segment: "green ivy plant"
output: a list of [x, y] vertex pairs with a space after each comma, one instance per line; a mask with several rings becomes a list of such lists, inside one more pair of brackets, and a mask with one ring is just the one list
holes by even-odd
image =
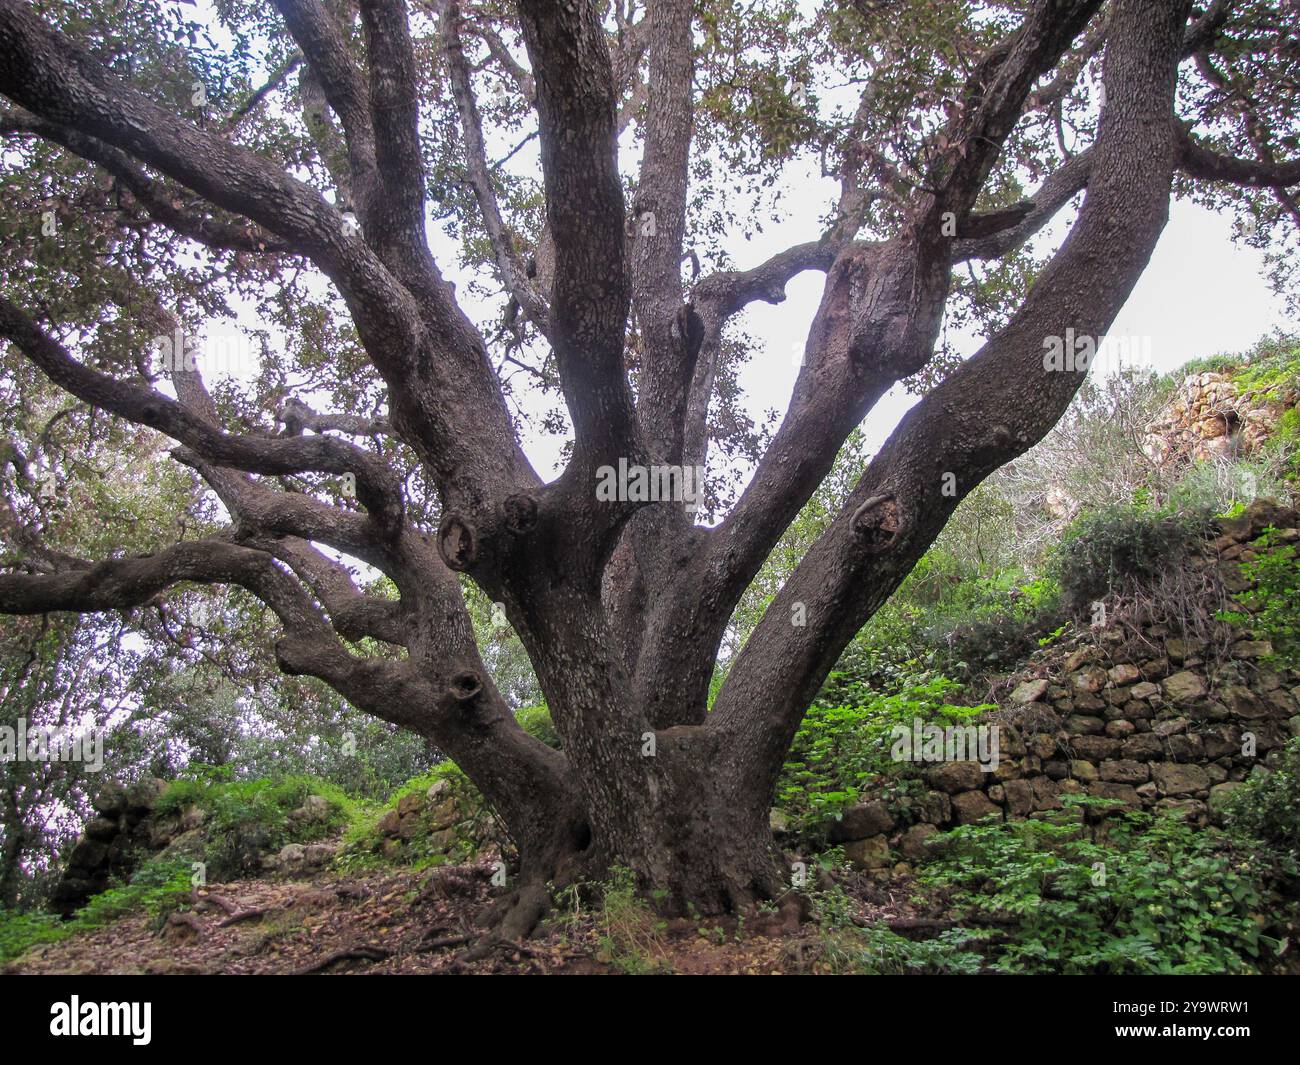
[[924, 722], [961, 723], [995, 707], [991, 704], [960, 706], [948, 701], [962, 686], [942, 675], [921, 675], [891, 695], [861, 690], [863, 702], [845, 705], [814, 704], [800, 726], [778, 785], [776, 802], [781, 809], [809, 823], [826, 818], [857, 802], [864, 788], [879, 778], [896, 778], [914, 774], [917, 768], [910, 763], [899, 764], [891, 759], [892, 729], [897, 725], [910, 726], [915, 718]]
[[104, 927], [130, 914], [145, 911], [155, 929], [160, 928], [169, 914], [180, 909], [189, 902], [193, 888], [191, 867], [188, 862], [155, 860], [142, 865], [128, 884], [109, 889], [95, 896], [69, 920], [65, 921], [52, 914], [0, 910], [0, 963], [11, 961], [36, 946], [56, 942], [77, 933]]
[[1295, 737], [1279, 753], [1270, 755], [1270, 767], [1260, 767], [1245, 781], [1230, 793], [1222, 807], [1224, 818], [1229, 826], [1249, 836], [1263, 840], [1287, 855], [1293, 863], [1300, 861], [1300, 737]]
[[1196, 828], [1175, 817], [1132, 812], [1116, 815], [1090, 832], [1079, 807], [1106, 806], [1105, 800], [1067, 795], [1066, 809], [1045, 820], [963, 826], [947, 834], [934, 848], [936, 856], [919, 874], [920, 883], [941, 894], [959, 922], [995, 924], [1004, 935], [988, 944], [987, 961], [991, 970], [1010, 973], [1227, 974], [1256, 972], [1273, 941], [1264, 936], [1256, 917], [1266, 901], [1266, 880], [1273, 858], [1257, 845], [1217, 831]]
[[1237, 625], [1251, 628], [1272, 643], [1274, 648], [1273, 661], [1282, 666], [1300, 667], [1300, 616], [1295, 605], [1300, 602], [1300, 568], [1295, 545], [1280, 541], [1280, 531], [1270, 524], [1252, 545], [1259, 554], [1254, 560], [1241, 563], [1242, 576], [1253, 583], [1252, 587], [1236, 595], [1245, 611], [1225, 611], [1218, 614], [1219, 619]]

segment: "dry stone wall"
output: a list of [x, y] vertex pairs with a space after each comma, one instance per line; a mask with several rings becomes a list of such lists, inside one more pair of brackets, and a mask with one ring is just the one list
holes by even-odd
[[[155, 809], [157, 799], [167, 787], [164, 781], [150, 779], [134, 784], [107, 783], [93, 804], [97, 815], [87, 824], [83, 838], [73, 848], [63, 876], [52, 895], [52, 908], [66, 916], [85, 905], [90, 897], [129, 879], [145, 858], [188, 861], [208, 877], [229, 878], [230, 870], [208, 869], [205, 857], [216, 829], [200, 806], [190, 805], [160, 813]], [[425, 790], [410, 791], [379, 819], [372, 832], [353, 844], [359, 853], [365, 850], [398, 864], [430, 860], [452, 862], [504, 848], [505, 842], [498, 824], [467, 783], [459, 788], [447, 779], [439, 779]], [[249, 850], [243, 875], [309, 876], [333, 864], [343, 844], [339, 838], [277, 844], [253, 835], [244, 840]], [[330, 820], [330, 802], [321, 795], [307, 795], [301, 807], [288, 812], [287, 819], [294, 833]]]
[[1300, 384], [1251, 391], [1240, 389], [1228, 373], [1204, 372], [1189, 376], [1160, 419], [1148, 428], [1144, 442], [1148, 454], [1158, 462], [1195, 462], [1252, 453], [1269, 440], [1279, 419], [1288, 411], [1300, 405]]
[[93, 802], [94, 816], [86, 825], [83, 836], [71, 851], [64, 874], [51, 896], [51, 908], [67, 916], [79, 908], [92, 896], [129, 877], [136, 866], [140, 853], [151, 849], [151, 817], [155, 803], [165, 786], [163, 781], [149, 778], [130, 785], [111, 783], [104, 787]]
[[[848, 859], [859, 868], [880, 869], [924, 857], [926, 840], [937, 832], [989, 818], [1022, 819], [1062, 808], [1062, 796], [1078, 793], [1117, 801], [1128, 808], [1178, 811], [1204, 825], [1214, 819], [1216, 804], [1260, 765], [1262, 758], [1300, 733], [1300, 671], [1268, 665], [1273, 647], [1248, 631], [1216, 623], [1215, 639], [1208, 640], [1163, 621], [1144, 625], [1135, 633], [1120, 626], [1081, 633], [999, 686], [1001, 706], [978, 722], [999, 727], [999, 759], [990, 773], [974, 760], [942, 762], [923, 773], [924, 791], [904, 799], [868, 798], [828, 826], [829, 842], [844, 845]], [[1219, 520], [1220, 533], [1196, 564], [1211, 568], [1231, 595], [1250, 587], [1239, 565], [1256, 557], [1252, 542], [1270, 525], [1281, 530], [1281, 542], [1300, 541], [1296, 511], [1259, 500], [1240, 517]]]

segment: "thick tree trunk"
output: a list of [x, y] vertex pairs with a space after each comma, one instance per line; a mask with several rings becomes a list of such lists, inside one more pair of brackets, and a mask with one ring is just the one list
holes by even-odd
[[[669, 915], [714, 915], [748, 911], [761, 901], [776, 899], [788, 888], [788, 875], [769, 829], [770, 775], [764, 773], [761, 786], [744, 778], [725, 753], [723, 737], [706, 729], [686, 726], [645, 733], [629, 758], [627, 737], [587, 736], [574, 793], [534, 797], [529, 824], [517, 829], [506, 820], [521, 850], [520, 889], [509, 897], [509, 922], [518, 933], [536, 920], [546, 903], [545, 889], [606, 877], [616, 866], [631, 870], [638, 886], [659, 911]], [[552, 812], [562, 827], [548, 831]]]
[[674, 788], [671, 800], [661, 794], [651, 813], [626, 808], [601, 813], [602, 828], [591, 835], [589, 845], [582, 846], [583, 835], [557, 836], [521, 846], [521, 866], [516, 883], [483, 914], [482, 923], [496, 926], [501, 935], [514, 939], [528, 934], [549, 907], [553, 891], [578, 883], [602, 881], [616, 868], [630, 869], [640, 892], [657, 911], [669, 916], [708, 916], [749, 913], [761, 902], [778, 899], [789, 889], [789, 876], [769, 830], [766, 803], [732, 803], [715, 794], [695, 790], [702, 774], [695, 770], [681, 772], [681, 790]]
[[720, 737], [705, 729], [681, 727], [655, 733], [654, 753], [643, 756], [640, 779], [625, 791], [636, 796], [636, 801], [599, 811], [594, 821], [597, 845], [607, 847], [614, 861], [631, 869], [639, 884], [662, 912], [678, 915], [692, 913], [708, 915], [747, 910], [760, 901], [777, 897], [785, 887], [785, 879], [768, 824], [768, 798], [743, 783], [726, 761]]
[[755, 796], [738, 800], [725, 779], [716, 777], [706, 762], [676, 757], [659, 761], [644, 778], [645, 802], [592, 810], [590, 831], [584, 821], [569, 824], [563, 831], [541, 834], [514, 833], [520, 852], [520, 869], [510, 889], [499, 896], [478, 918], [491, 934], [475, 948], [481, 953], [500, 939], [516, 941], [529, 935], [552, 906], [556, 892], [571, 885], [603, 882], [617, 867], [630, 870], [644, 899], [664, 916], [706, 917], [751, 913], [761, 902], [779, 899], [789, 891], [790, 877], [768, 827], [768, 803]]

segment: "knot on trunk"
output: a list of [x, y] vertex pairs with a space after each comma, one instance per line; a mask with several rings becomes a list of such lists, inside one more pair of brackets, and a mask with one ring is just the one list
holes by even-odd
[[474, 527], [458, 515], [450, 513], [443, 517], [438, 530], [437, 546], [444, 563], [453, 571], [460, 572], [469, 568], [477, 558], [477, 537]]
[[534, 498], [525, 494], [516, 494], [508, 497], [503, 504], [505, 526], [510, 533], [517, 536], [527, 535], [536, 526], [538, 518], [538, 504]]
[[901, 518], [900, 509], [894, 495], [877, 495], [866, 500], [854, 513], [850, 521], [850, 528], [854, 536], [868, 554], [877, 554], [890, 549], [898, 540], [901, 528]]
[[697, 359], [705, 337], [705, 323], [693, 304], [687, 303], [679, 309], [672, 325], [673, 336], [682, 346], [687, 358], [687, 365], [693, 367]]
[[449, 691], [452, 697], [458, 701], [465, 702], [475, 697], [482, 689], [482, 683], [478, 674], [471, 670], [461, 670], [454, 674], [450, 680]]

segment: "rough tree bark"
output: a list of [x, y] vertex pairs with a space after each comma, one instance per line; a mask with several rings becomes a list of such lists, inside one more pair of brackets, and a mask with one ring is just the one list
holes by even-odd
[[[360, 233], [321, 194], [254, 154], [166, 111], [42, 21], [22, 0], [0, 0], [0, 92], [15, 105], [0, 121], [6, 135], [46, 137], [126, 182], [160, 222], [202, 243], [304, 257], [340, 290], [393, 404], [384, 423], [296, 411], [295, 436], [256, 436], [225, 431], [197, 373], [176, 374], [176, 398], [84, 365], [25, 310], [0, 297], [0, 332], [57, 384], [87, 403], [175, 438], [178, 457], [219, 494], [235, 521], [226, 536], [180, 543], [152, 556], [104, 561], [42, 560], [0, 578], [0, 611], [113, 610], [143, 603], [181, 581], [240, 584], [264, 600], [281, 621], [276, 655], [285, 672], [320, 677], [361, 709], [430, 738], [465, 770], [503, 819], [521, 851], [518, 878], [501, 906], [506, 935], [524, 934], [545, 908], [548, 886], [621, 862], [671, 910], [716, 914], [780, 896], [788, 879], [766, 824], [776, 779], [800, 719], [840, 652], [930, 546], [955, 507], [986, 475], [1035, 444], [1064, 412], [1084, 374], [1044, 369], [1044, 338], [1105, 333], [1143, 270], [1165, 223], [1174, 174], [1285, 190], [1300, 166], [1218, 156], [1176, 119], [1178, 62], [1213, 45], [1224, 10], [1194, 20], [1191, 0], [1033, 0], [1018, 27], [977, 61], [935, 139], [929, 172], [900, 201], [906, 220], [888, 240], [860, 240], [864, 143], [844, 152], [840, 209], [825, 233], [754, 268], [683, 281], [694, 72], [691, 0], [650, 0], [641, 24], [622, 27], [613, 49], [594, 0], [519, 0], [516, 13], [529, 67], [486, 40], [536, 108], [553, 265], [540, 285], [530, 278], [498, 207], [462, 37], [471, 31], [456, 0], [416, 6], [437, 12], [440, 46], [462, 127], [468, 174], [506, 291], [554, 351], [575, 434], [573, 458], [559, 479], [543, 484], [519, 448], [484, 339], [461, 310], [427, 247], [415, 52], [402, 0], [360, 0], [363, 61], [323, 0], [275, 0], [332, 120]], [[1071, 234], [1007, 325], [907, 415], [768, 610], [707, 713], [708, 683], [731, 611], [778, 539], [826, 474], [845, 439], [889, 388], [930, 361], [954, 267], [1019, 247], [1081, 189], [1087, 192]], [[600, 466], [703, 464], [708, 412], [723, 326], [753, 301], [781, 302], [787, 281], [809, 269], [827, 275], [787, 414], [748, 487], [719, 526], [701, 528], [680, 503], [599, 502], [594, 488]], [[1006, 138], [1036, 100], [1034, 87], [1079, 49], [1104, 52], [1105, 99], [1095, 143], [1051, 173], [1033, 199], [984, 215], [974, 209]], [[504, 607], [530, 656], [563, 741], [563, 755], [530, 738], [516, 723], [480, 658], [458, 583], [463, 572]], [[348, 434], [396, 433], [438, 483], [443, 516], [436, 534], [409, 519], [396, 473]], [[623, 92], [646, 56], [644, 152], [634, 198], [626, 203], [617, 162]], [[306, 471], [355, 474], [359, 507], [337, 505], [262, 478]], [[316, 543], [363, 561], [393, 578], [398, 601], [370, 600]], [[201, 194], [211, 211], [195, 215], [154, 191], [161, 179]], [[369, 635], [402, 655], [364, 659], [343, 643]], [[624, 361], [633, 319], [642, 354], [635, 396]], [[808, 625], [789, 624], [793, 605], [804, 604]], [[652, 212], [653, 234], [633, 223]]]

